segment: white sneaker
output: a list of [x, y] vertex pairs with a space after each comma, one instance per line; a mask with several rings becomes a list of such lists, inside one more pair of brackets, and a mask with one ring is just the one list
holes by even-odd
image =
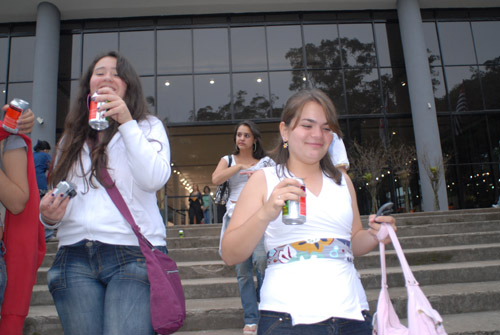
[[500, 205], [498, 204], [493, 204], [492, 207], [495, 208], [499, 208]]

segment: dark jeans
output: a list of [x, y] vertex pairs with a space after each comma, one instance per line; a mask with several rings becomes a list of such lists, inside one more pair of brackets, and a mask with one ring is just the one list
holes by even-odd
[[353, 320], [338, 318], [331, 318], [321, 322], [313, 324], [301, 324], [292, 326], [291, 316], [287, 313], [282, 313], [262, 310], [260, 313], [260, 319], [258, 327], [258, 335], [372, 335], [372, 317], [367, 311], [362, 311], [366, 321]]

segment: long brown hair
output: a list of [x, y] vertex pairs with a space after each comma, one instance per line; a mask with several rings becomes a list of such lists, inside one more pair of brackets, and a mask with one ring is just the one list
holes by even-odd
[[[120, 124], [111, 119], [108, 128], [99, 132], [91, 128], [88, 123], [88, 97], [90, 93], [90, 81], [96, 63], [104, 57], [112, 57], [116, 59], [117, 75], [127, 84], [124, 100], [134, 120], [140, 121], [146, 119], [149, 113], [147, 103], [144, 97], [141, 82], [139, 77], [129, 61], [116, 51], [110, 51], [96, 57], [89, 66], [81, 78], [77, 96], [65, 120], [64, 131], [58, 145], [57, 156], [57, 163], [51, 173], [49, 180], [51, 186], [66, 178], [76, 163], [80, 166], [79, 171], [83, 171], [83, 165], [81, 157], [81, 152], [84, 144], [87, 140], [91, 149], [91, 169], [88, 181], [92, 187], [96, 187], [93, 181], [94, 176], [101, 183], [100, 172], [101, 168], [107, 167], [108, 159], [106, 148], [112, 138], [116, 133]], [[84, 171], [85, 175], [90, 171]], [[78, 171], [73, 168], [73, 172]]]
[[[305, 89], [295, 93], [288, 99], [282, 112], [281, 119], [289, 129], [294, 129], [297, 125], [302, 111], [306, 103], [311, 102], [315, 102], [321, 105], [325, 114], [329, 126], [341, 139], [342, 135], [338, 121], [336, 110], [332, 101], [324, 92], [318, 89]], [[276, 167], [278, 176], [284, 176], [285, 172], [284, 168], [288, 168], [289, 153], [288, 149], [283, 146], [283, 139], [280, 137], [277, 145], [272, 153], [272, 157], [276, 163]], [[334, 166], [328, 151], [320, 161], [320, 167], [324, 174], [340, 185], [342, 177], [341, 172]], [[294, 118], [297, 118], [293, 126], [291, 123]]]

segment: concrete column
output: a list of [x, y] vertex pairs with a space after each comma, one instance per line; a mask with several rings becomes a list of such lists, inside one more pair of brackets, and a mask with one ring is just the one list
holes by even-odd
[[[397, 8], [402, 42], [407, 75], [417, 153], [422, 194], [422, 208], [425, 212], [434, 210], [434, 194], [429, 177], [423, 163], [425, 158], [434, 166], [440, 164], [442, 167], [442, 153], [431, 78], [419, 4], [417, 0], [397, 0]], [[448, 205], [445, 176], [441, 168], [441, 182], [438, 193], [440, 210], [448, 210]]]
[[36, 119], [34, 128], [31, 137], [34, 145], [38, 139], [45, 140], [49, 142], [52, 148], [52, 154], [54, 152], [56, 137], [57, 95], [59, 55], [60, 25], [60, 13], [57, 7], [47, 2], [43, 2], [38, 5], [37, 12], [36, 37], [34, 60], [34, 71], [33, 94], [32, 108]]

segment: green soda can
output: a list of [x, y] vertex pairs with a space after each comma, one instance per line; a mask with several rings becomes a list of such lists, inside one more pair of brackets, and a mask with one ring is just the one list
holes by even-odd
[[178, 232], [179, 238], [183, 238], [184, 236], [184, 231], [183, 230], [179, 230]]

